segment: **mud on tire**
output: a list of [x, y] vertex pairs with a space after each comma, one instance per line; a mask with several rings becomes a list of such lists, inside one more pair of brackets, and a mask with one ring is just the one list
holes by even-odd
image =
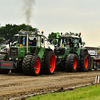
[[75, 54], [70, 54], [66, 57], [65, 64], [65, 70], [71, 72], [76, 72], [78, 67], [78, 56]]

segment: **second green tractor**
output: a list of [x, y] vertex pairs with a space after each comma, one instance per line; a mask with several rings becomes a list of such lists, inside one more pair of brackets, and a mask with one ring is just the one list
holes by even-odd
[[88, 50], [82, 46], [81, 32], [78, 36], [77, 36], [69, 34], [60, 35], [59, 33], [56, 33], [57, 38], [57, 42], [58, 42], [56, 46], [55, 44], [54, 54], [55, 52], [56, 58], [56, 63], [57, 63], [56, 65], [64, 68], [66, 72], [67, 71], [72, 72], [72, 71], [75, 72], [79, 69], [82, 71], [88, 71], [89, 67], [89, 57]]

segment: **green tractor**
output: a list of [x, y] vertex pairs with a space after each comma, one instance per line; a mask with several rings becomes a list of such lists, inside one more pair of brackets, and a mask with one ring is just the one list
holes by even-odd
[[55, 44], [55, 48], [54, 51], [56, 56], [56, 60], [57, 66], [61, 66], [67, 71], [71, 72], [75, 72], [79, 69], [83, 71], [88, 71], [89, 67], [89, 57], [88, 50], [82, 46], [81, 32], [78, 36], [77, 36], [69, 34], [60, 35], [59, 33], [55, 33], [57, 34], [57, 40], [58, 42], [56, 46]]
[[36, 75], [36, 76], [40, 74], [40, 73], [53, 74], [55, 70], [56, 61], [54, 52], [53, 51], [48, 44], [50, 43], [48, 41], [47, 38], [43, 35], [43, 31], [40, 35], [40, 33], [36, 31], [36, 32], [25, 31], [21, 30], [19, 33], [14, 36], [12, 44], [10, 41], [10, 46], [9, 53], [4, 55], [5, 54], [0, 54], [0, 56], [1, 60], [0, 58], [1, 63], [0, 68], [0, 73], [4, 73], [4, 74], [9, 72], [10, 69], [13, 72], [17, 73], [21, 73], [21, 72], [25, 74], [26, 75]]

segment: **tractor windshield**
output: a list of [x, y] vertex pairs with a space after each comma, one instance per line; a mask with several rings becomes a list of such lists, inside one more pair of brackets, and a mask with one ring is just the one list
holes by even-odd
[[27, 40], [27, 36], [25, 35], [19, 35], [21, 36], [17, 35], [19, 36], [15, 36], [14, 35], [13, 40], [10, 44], [12, 46], [21, 46], [19, 47], [24, 46], [26, 46], [27, 44], [27, 41], [28, 43], [29, 46], [36, 46], [37, 36], [35, 35], [29, 35], [28, 40], [28, 41]]
[[37, 37], [35, 36], [29, 36], [29, 45], [32, 46], [36, 46]]
[[58, 43], [59, 48], [60, 47], [64, 47], [62, 46], [67, 47], [71, 46], [72, 48], [72, 46], [75, 47], [79, 47], [79, 38], [59, 38]]
[[74, 38], [74, 47], [79, 47], [79, 38]]
[[26, 46], [26, 36], [19, 36], [18, 42], [19, 46]]
[[[27, 36], [19, 36], [18, 42], [19, 46], [26, 46], [27, 44]], [[33, 36], [34, 35], [28, 37], [28, 42], [29, 46], [36, 46], [36, 42], [37, 38], [35, 35]]]
[[59, 38], [58, 43], [59, 48], [60, 47], [67, 46], [68, 48], [69, 44], [68, 46], [69, 43], [69, 40], [65, 38]]

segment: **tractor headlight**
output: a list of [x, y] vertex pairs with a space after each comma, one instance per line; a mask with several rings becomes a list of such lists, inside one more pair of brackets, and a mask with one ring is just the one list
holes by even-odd
[[18, 60], [18, 58], [15, 59]]
[[21, 59], [18, 60], [21, 61]]
[[11, 60], [11, 58], [8, 59]]

